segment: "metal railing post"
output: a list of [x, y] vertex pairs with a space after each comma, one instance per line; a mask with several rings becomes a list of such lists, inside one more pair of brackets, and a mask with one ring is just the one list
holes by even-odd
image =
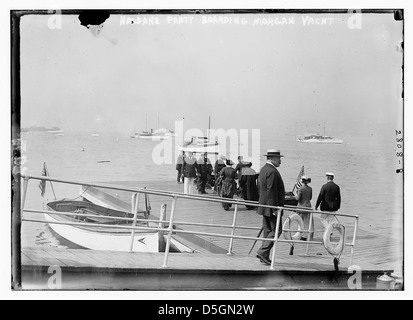
[[[231, 235], [232, 236], [234, 236], [236, 228], [236, 224], [238, 211], [238, 204], [236, 204], [235, 207], [233, 219]], [[232, 255], [233, 244], [233, 240], [235, 240], [231, 237], [230, 240], [229, 249], [227, 254], [230, 255]]]
[[270, 269], [273, 270], [274, 270], [275, 262], [276, 251], [278, 242], [278, 238], [279, 230], [281, 223], [281, 212], [283, 212], [279, 209], [277, 209], [277, 218], [275, 234], [274, 238], [275, 240], [273, 247], [273, 249], [271, 265]]
[[353, 236], [353, 240], [351, 250], [350, 262], [350, 266], [354, 265], [353, 264], [353, 260], [355, 247], [357, 235], [358, 226], [359, 222], [359, 218], [357, 215], [355, 222], [355, 227]]
[[[136, 226], [138, 213], [139, 203], [140, 193], [134, 193], [132, 196], [132, 212], [134, 215], [134, 219], [132, 225], [133, 226], [135, 227]], [[132, 229], [131, 234], [131, 239], [129, 252], [133, 252], [134, 241], [135, 235], [135, 229]]]
[[175, 195], [172, 202], [172, 206], [171, 210], [169, 223], [168, 230], [167, 241], [165, 251], [163, 266], [161, 267], [166, 268], [168, 267], [167, 265], [169, 254], [171, 241], [173, 230], [173, 226], [175, 210], [176, 204], [178, 197]]
[[[307, 236], [307, 241], [311, 241], [311, 231], [313, 227], [313, 212], [311, 212], [310, 215], [309, 230], [308, 230], [309, 232]], [[308, 242], [306, 250], [306, 255], [309, 255], [309, 248], [310, 244]]]

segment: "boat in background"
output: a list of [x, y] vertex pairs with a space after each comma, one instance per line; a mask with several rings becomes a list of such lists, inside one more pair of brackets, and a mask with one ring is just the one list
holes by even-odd
[[297, 136], [297, 137], [296, 141], [302, 143], [314, 143], [333, 144], [340, 144], [344, 143], [342, 138], [335, 138], [331, 136], [326, 135], [325, 132], [325, 122], [324, 124], [324, 133], [323, 135], [316, 133], [318, 134], [301, 135]]
[[63, 130], [56, 126], [49, 128], [43, 126], [33, 125], [29, 127], [22, 127], [21, 130], [22, 133], [37, 132], [44, 132], [58, 134], [63, 133]]
[[146, 116], [146, 127], [144, 131], [137, 132], [136, 131], [134, 135], [131, 135], [131, 138], [146, 139], [157, 141], [169, 139], [176, 136], [175, 132], [167, 128], [159, 128], [159, 114], [158, 117], [158, 129], [154, 130], [152, 129], [148, 132], [147, 125], [147, 114]]
[[314, 134], [310, 135], [298, 136], [296, 141], [302, 143], [315, 143], [334, 144], [341, 144], [343, 143], [343, 139], [334, 138], [330, 136], [328, 136], [317, 134]]
[[208, 137], [199, 137], [193, 136], [195, 137], [192, 137], [191, 141], [185, 143], [181, 146], [178, 147], [179, 152], [180, 151], [198, 153], [205, 153], [218, 155], [219, 153], [219, 145], [218, 141], [213, 142], [209, 142], [209, 141]]

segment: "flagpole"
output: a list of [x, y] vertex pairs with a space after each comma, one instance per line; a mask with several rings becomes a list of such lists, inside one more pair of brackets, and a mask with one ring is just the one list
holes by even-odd
[[303, 165], [296, 180], [296, 184], [295, 182], [292, 192], [294, 195], [294, 190], [296, 189], [297, 185], [297, 183], [299, 180], [304, 174], [304, 165]]
[[[54, 199], [56, 200], [57, 199], [53, 186], [51, 181], [49, 181], [51, 187], [54, 195]], [[46, 163], [44, 163], [44, 164], [46, 171], [47, 176], [50, 176]]]

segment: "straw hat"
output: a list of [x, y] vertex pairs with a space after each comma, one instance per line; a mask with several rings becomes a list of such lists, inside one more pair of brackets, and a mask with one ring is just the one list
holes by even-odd
[[270, 157], [284, 157], [284, 155], [281, 155], [280, 150], [276, 149], [268, 149], [266, 154], [263, 156]]

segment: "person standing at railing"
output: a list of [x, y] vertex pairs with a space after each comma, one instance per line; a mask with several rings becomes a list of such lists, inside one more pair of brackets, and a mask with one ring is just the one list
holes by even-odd
[[212, 165], [210, 160], [207, 155], [207, 153], [204, 153], [202, 157], [198, 160], [198, 167], [199, 171], [198, 178], [198, 193], [201, 194], [206, 194], [206, 186], [208, 179], [212, 172]]
[[[298, 189], [296, 197], [296, 199], [298, 202], [297, 206], [311, 208], [312, 190], [312, 188], [307, 184], [311, 183], [311, 178], [307, 176], [302, 176], [301, 178], [302, 186]], [[299, 214], [303, 220], [304, 224], [304, 228], [305, 230], [309, 230], [311, 213], [301, 212], [299, 212]], [[314, 231], [314, 220], [312, 220], [312, 224], [311, 232], [309, 235], [309, 239], [312, 240]], [[306, 241], [307, 239], [306, 237], [302, 237], [301, 240]]]
[[184, 178], [184, 193], [187, 194], [194, 194], [194, 181], [198, 174], [198, 165], [196, 159], [193, 155], [193, 152], [187, 152], [187, 156], [183, 159], [182, 171], [182, 175]]
[[226, 158], [224, 155], [220, 154], [218, 159], [216, 160], [214, 168], [214, 175], [215, 179], [214, 186], [214, 192], [220, 194], [220, 190], [221, 182], [220, 173], [222, 169], [226, 167]]
[[[283, 180], [277, 168], [281, 165], [281, 157], [284, 157], [279, 150], [269, 149], [266, 154], [267, 162], [260, 171], [259, 180], [260, 191], [259, 204], [273, 206], [284, 206], [285, 196], [285, 189]], [[264, 238], [275, 239], [277, 217], [278, 211], [271, 208], [258, 207], [258, 214], [263, 215], [263, 228]], [[269, 255], [274, 243], [273, 241], [263, 241], [261, 248], [257, 252], [256, 257], [260, 259], [261, 262], [266, 264], [271, 265], [271, 261]], [[277, 237], [281, 236], [282, 230], [280, 225]]]
[[[259, 197], [257, 183], [257, 175], [256, 171], [252, 167], [252, 162], [248, 161], [244, 161], [244, 168], [242, 168], [242, 173], [240, 181], [241, 191], [242, 191], [243, 199], [247, 201], [258, 201]], [[256, 209], [256, 206], [246, 205], [247, 210], [252, 210]]]
[[184, 159], [185, 153], [184, 151], [178, 156], [176, 164], [177, 176], [177, 183], [180, 184], [184, 182], [184, 180], [182, 174], [182, 167]]
[[[226, 160], [226, 167], [221, 170], [220, 176], [222, 180], [221, 191], [221, 197], [224, 198], [228, 198], [232, 199], [236, 191], [236, 185], [235, 178], [236, 176], [235, 169], [232, 167], [234, 164], [230, 159]], [[222, 203], [224, 210], [228, 211], [232, 204], [226, 203]]]
[[[340, 187], [334, 183], [334, 173], [326, 172], [327, 183], [323, 185], [320, 191], [316, 204], [315, 208], [317, 211], [319, 206], [321, 211], [333, 212], [339, 210], [341, 205], [341, 196]], [[323, 214], [321, 217], [323, 225], [327, 227], [334, 217], [333, 215]]]

